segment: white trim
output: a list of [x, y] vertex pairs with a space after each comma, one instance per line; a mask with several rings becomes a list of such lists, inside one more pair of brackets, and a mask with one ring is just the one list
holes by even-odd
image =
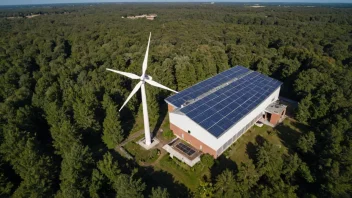
[[172, 106], [173, 107], [175, 108], [173, 109], [179, 108], [177, 107], [171, 103], [165, 100], [167, 104]]

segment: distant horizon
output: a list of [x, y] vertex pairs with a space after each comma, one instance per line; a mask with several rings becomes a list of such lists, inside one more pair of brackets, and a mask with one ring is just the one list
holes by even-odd
[[301, 0], [238, 0], [240, 1], [234, 0], [134, 0], [130, 1], [124, 0], [28, 0], [4, 0], [0, 2], [0, 6], [10, 6], [27, 5], [60, 4], [70, 4], [83, 3], [81, 4], [88, 3], [207, 3], [211, 2], [220, 3], [293, 3], [316, 4], [327, 4], [331, 3], [331, 4], [335, 3], [352, 4], [352, 0], [307, 0], [309, 1]]

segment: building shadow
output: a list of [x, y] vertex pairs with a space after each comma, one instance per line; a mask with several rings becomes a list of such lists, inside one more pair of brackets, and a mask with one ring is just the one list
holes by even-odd
[[138, 176], [142, 178], [145, 183], [147, 184], [145, 192], [145, 197], [147, 197], [151, 194], [152, 190], [152, 188], [158, 188], [156, 187], [166, 188], [171, 197], [179, 198], [190, 198], [192, 194], [190, 190], [184, 185], [175, 180], [173, 176], [169, 173], [161, 170], [155, 171], [153, 167], [143, 167], [140, 172]]
[[222, 155], [216, 159], [214, 164], [211, 168], [210, 170], [211, 174], [211, 181], [215, 181], [217, 176], [221, 174], [221, 173], [227, 169], [235, 173], [238, 171], [238, 168], [236, 163], [230, 159], [226, 158], [226, 156], [224, 155]]

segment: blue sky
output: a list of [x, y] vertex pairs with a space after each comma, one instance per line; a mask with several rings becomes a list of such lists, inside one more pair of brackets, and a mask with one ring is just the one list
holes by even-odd
[[33, 4], [40, 4], [61, 3], [75, 3], [94, 2], [212, 2], [210, 1], [219, 2], [295, 2], [316, 3], [352, 3], [352, 0], [0, 0], [0, 5], [12, 5]]

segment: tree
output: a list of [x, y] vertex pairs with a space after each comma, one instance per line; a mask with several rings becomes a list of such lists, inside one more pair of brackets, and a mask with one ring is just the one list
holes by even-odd
[[104, 180], [103, 176], [97, 169], [93, 169], [92, 173], [92, 177], [90, 186], [89, 187], [89, 191], [90, 197], [95, 198], [99, 198], [99, 192], [103, 186], [103, 180]]
[[[153, 130], [157, 123], [159, 118], [160, 112], [159, 95], [161, 90], [158, 88], [146, 85], [146, 96], [148, 107], [148, 113], [150, 124], [151, 130]], [[143, 108], [142, 104], [139, 108]]]
[[16, 127], [15, 129], [9, 126], [4, 129], [3, 139], [4, 138], [0, 151], [6, 161], [8, 161], [17, 174], [21, 177], [22, 180], [20, 184], [13, 194], [14, 197], [40, 197], [52, 195], [53, 191], [53, 182], [55, 171], [51, 158], [45, 155], [40, 153], [37, 146], [39, 145], [33, 137], [32, 138], [28, 132], [19, 131]]
[[252, 53], [248, 47], [244, 45], [228, 45], [226, 51], [228, 55], [229, 59], [230, 66], [233, 67], [237, 65], [250, 66], [253, 60]]
[[93, 109], [90, 108], [89, 105], [87, 105], [83, 102], [81, 100], [77, 99], [73, 106], [74, 112], [74, 118], [77, 123], [78, 126], [83, 129], [88, 129], [95, 128], [97, 127], [97, 123], [94, 117], [94, 113]]
[[197, 81], [201, 81], [206, 79], [216, 74], [217, 74], [218, 68], [217, 68], [209, 46], [207, 45], [202, 45], [198, 47], [197, 51], [192, 54], [192, 65], [195, 69], [197, 74]]
[[97, 163], [97, 165], [99, 169], [111, 182], [115, 182], [116, 179], [118, 175], [120, 175], [121, 172], [118, 167], [119, 167], [117, 162], [115, 161], [114, 160], [110, 152], [106, 152], [108, 153], [104, 154], [103, 159]]
[[217, 73], [219, 73], [228, 69], [229, 69], [228, 60], [228, 56], [227, 58], [225, 50], [218, 46], [213, 46], [211, 49], [212, 54], [214, 58], [214, 61], [216, 65], [217, 71]]
[[195, 197], [205, 198], [209, 197], [213, 197], [214, 187], [213, 187], [211, 182], [207, 182], [207, 181], [200, 180], [200, 184], [199, 186], [194, 194]]
[[[79, 127], [85, 130], [97, 131], [101, 128], [95, 116], [95, 109], [97, 108], [98, 104], [94, 91], [94, 89], [95, 88], [86, 86], [79, 89], [79, 91], [80, 95], [76, 97], [75, 101], [73, 104], [74, 119]], [[78, 87], [75, 88], [78, 89]]]
[[101, 172], [109, 179], [111, 186], [115, 189], [116, 193], [116, 197], [122, 198], [135, 197], [143, 197], [143, 192], [145, 188], [145, 184], [139, 179], [135, 180], [134, 178], [134, 174], [129, 175], [121, 173], [121, 171], [119, 170], [117, 162], [113, 159], [112, 155], [108, 152], [103, 156], [103, 160], [99, 161], [98, 163], [98, 167]]
[[303, 153], [311, 152], [315, 152], [313, 150], [313, 147], [315, 143], [316, 142], [314, 133], [310, 131], [306, 134], [305, 134], [298, 139], [297, 146]]
[[252, 161], [251, 159], [249, 162], [245, 163], [241, 163], [240, 167], [239, 165], [239, 170], [237, 174], [236, 175], [237, 180], [239, 184], [238, 185], [239, 190], [242, 194], [244, 196], [249, 196], [250, 194], [250, 189], [254, 187], [257, 183], [259, 179], [260, 176], [255, 166]]
[[178, 56], [174, 58], [175, 63], [175, 70], [176, 70], [175, 74], [178, 87], [178, 90], [182, 90], [194, 84], [195, 81], [196, 83], [196, 73], [194, 67], [190, 64], [190, 60], [189, 57], [185, 56]]
[[297, 119], [301, 122], [307, 122], [307, 121], [310, 116], [310, 114], [309, 109], [312, 104], [311, 97], [311, 95], [308, 95], [308, 96], [304, 98], [299, 102], [298, 106], [298, 110], [296, 114]]
[[109, 149], [115, 148], [117, 144], [121, 142], [123, 139], [123, 130], [120, 123], [119, 113], [118, 112], [116, 106], [110, 103], [108, 107], [106, 107], [106, 116], [103, 123], [103, 129], [104, 127], [102, 138], [103, 141]]
[[60, 189], [57, 194], [57, 197], [86, 197], [90, 194], [89, 189], [92, 169], [93, 161], [89, 148], [78, 144], [76, 144], [71, 146], [71, 150], [68, 152], [63, 154], [63, 158], [61, 166], [61, 171], [60, 178], [61, 182], [60, 185]]
[[223, 197], [225, 198], [236, 197], [240, 196], [239, 192], [237, 192], [237, 187], [238, 185], [235, 179], [234, 173], [227, 169], [226, 170], [221, 173], [221, 174], [217, 176], [215, 186], [215, 191], [214, 195], [217, 197]]
[[70, 121], [67, 117], [64, 110], [63, 109], [58, 107], [59, 106], [55, 103], [50, 103], [45, 106], [46, 118], [47, 121], [49, 125], [51, 125], [50, 131], [51, 135], [54, 140], [53, 145], [56, 149], [56, 152], [61, 155], [62, 155], [71, 151], [71, 146], [77, 144], [75, 143], [80, 144], [81, 137], [78, 133], [76, 128]]
[[115, 179], [113, 186], [116, 191], [116, 197], [121, 198], [128, 198], [132, 197], [139, 198], [145, 197], [143, 196], [143, 192], [145, 189], [145, 185], [142, 181], [141, 179], [134, 180], [133, 175], [121, 174]]
[[170, 195], [167, 190], [167, 189], [159, 187], [155, 188], [152, 188], [152, 192], [150, 196], [148, 197], [151, 198], [169, 198], [170, 196]]
[[[299, 102], [295, 118], [306, 125], [298, 135], [297, 142], [286, 151], [275, 145], [259, 146], [254, 162], [248, 161], [244, 164], [239, 164], [234, 172], [222, 175], [231, 186], [226, 186], [226, 192], [205, 180], [196, 196], [233, 197], [349, 197], [352, 191], [351, 171], [352, 157], [351, 135], [352, 111], [352, 69], [352, 39], [351, 35], [352, 9], [343, 7], [304, 9], [291, 7], [289, 11], [280, 7], [276, 8], [250, 9], [233, 6], [205, 6], [184, 5], [176, 6], [165, 4], [157, 7], [161, 17], [153, 21], [120, 19], [124, 16], [148, 13], [152, 8], [147, 5], [137, 7], [128, 5], [68, 6], [57, 6], [53, 9], [44, 7], [12, 9], [1, 9], [0, 16], [0, 189], [5, 197], [49, 197], [59, 190], [57, 197], [81, 197], [146, 196], [136, 174], [130, 177], [134, 165], [104, 157], [105, 142], [111, 148], [128, 135], [132, 127], [140, 124], [141, 108], [139, 96], [133, 97], [121, 114], [117, 114], [116, 107], [121, 104], [137, 82], [105, 71], [107, 67], [140, 74], [146, 45], [146, 35], [137, 33], [161, 28], [161, 32], [154, 32], [151, 43], [148, 73], [164, 85], [180, 91], [232, 66], [241, 65], [283, 82], [281, 95]], [[158, 121], [163, 110], [161, 105], [170, 92], [146, 86], [151, 122]], [[44, 14], [33, 19], [25, 17], [36, 13]], [[151, 190], [154, 185], [147, 182], [145, 188]], [[111, 97], [111, 103], [105, 103], [106, 96]], [[104, 166], [93, 161], [93, 157]], [[295, 124], [291, 128], [301, 128]], [[210, 178], [219, 178], [218, 174]], [[5, 17], [21, 17], [11, 19]], [[157, 193], [163, 192], [156, 188]]]
[[282, 170], [283, 162], [282, 155], [282, 151], [275, 145], [269, 143], [265, 141], [264, 144], [257, 149], [257, 161], [256, 166], [258, 171], [260, 175], [264, 175], [264, 174], [269, 178], [277, 179], [280, 175], [280, 171], [277, 170]]
[[202, 165], [208, 168], [211, 168], [212, 167], [214, 163], [214, 159], [213, 156], [212, 156], [208, 154], [203, 154], [205, 155], [202, 155], [201, 159], [201, 163], [204, 164]]
[[164, 85], [170, 88], [175, 90], [177, 87], [175, 76], [175, 67], [174, 62], [172, 59], [168, 58], [166, 58], [162, 63], [161, 65], [156, 64], [156, 63], [151, 65], [150, 67], [152, 68], [156, 68], [153, 71], [153, 75], [152, 75], [155, 80], [155, 81], [159, 82]]
[[269, 70], [271, 63], [272, 65], [271, 61], [266, 58], [263, 58], [259, 59], [256, 63], [256, 70], [261, 73], [268, 75], [272, 74], [271, 73], [270, 68]]
[[13, 191], [14, 185], [5, 173], [6, 172], [7, 172], [4, 166], [4, 161], [3, 163], [2, 159], [0, 155], [0, 197], [9, 197]]

